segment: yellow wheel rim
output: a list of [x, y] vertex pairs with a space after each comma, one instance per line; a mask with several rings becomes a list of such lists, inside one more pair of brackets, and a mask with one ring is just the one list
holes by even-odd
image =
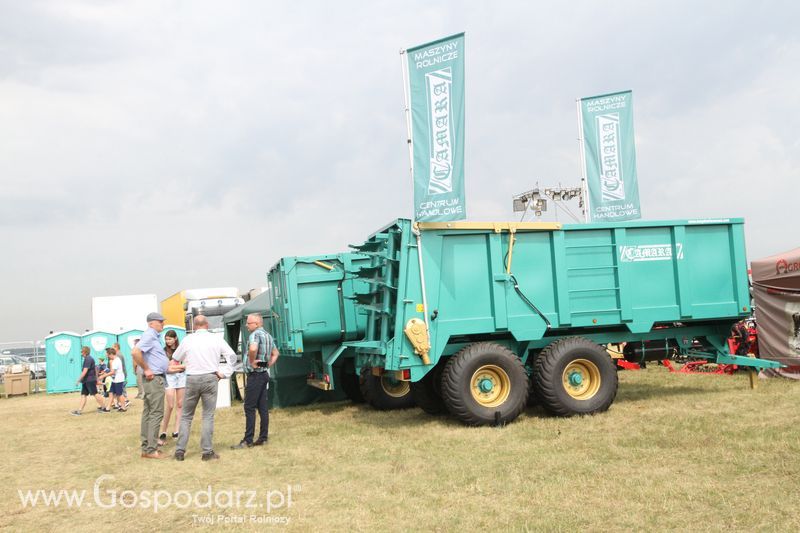
[[510, 379], [507, 373], [501, 368], [495, 365], [484, 365], [476, 370], [471, 379], [470, 384], [470, 388], [473, 399], [483, 407], [491, 408], [501, 405], [508, 399], [511, 389]]
[[562, 379], [565, 390], [571, 397], [580, 400], [587, 400], [595, 396], [600, 388], [601, 382], [601, 378], [599, 369], [595, 363], [585, 359], [578, 359], [569, 363], [562, 374]]
[[380, 384], [383, 390], [387, 395], [396, 398], [401, 398], [410, 393], [410, 382], [397, 380], [386, 376], [381, 376]]

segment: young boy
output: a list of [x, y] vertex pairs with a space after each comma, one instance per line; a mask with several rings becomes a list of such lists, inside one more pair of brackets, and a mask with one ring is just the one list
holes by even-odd
[[71, 414], [77, 416], [81, 415], [89, 395], [94, 396], [99, 406], [98, 411], [104, 412], [103, 401], [102, 397], [97, 391], [97, 376], [95, 363], [88, 347], [83, 347], [81, 351], [83, 358], [83, 365], [81, 375], [75, 384], [82, 384], [80, 405], [79, 409], [71, 411]]
[[110, 370], [106, 362], [106, 356], [100, 354], [97, 366], [97, 376], [98, 391], [104, 398], [108, 398], [108, 393], [111, 381], [109, 378], [111, 375]]
[[107, 352], [110, 362], [110, 366], [109, 377], [111, 381], [109, 400], [106, 409], [107, 412], [112, 404], [118, 411], [123, 412], [127, 411], [122, 404], [122, 394], [125, 377], [124, 368], [122, 359], [117, 356], [116, 351], [112, 348], [108, 348]]
[[[130, 403], [127, 394], [126, 385], [126, 381], [123, 382], [121, 397], [124, 401], [119, 402], [126, 410]], [[113, 346], [115, 352], [118, 359], [120, 359], [122, 362], [123, 369], [125, 369], [125, 358], [123, 354], [119, 343], [115, 343]], [[127, 375], [126, 378], [127, 381]]]

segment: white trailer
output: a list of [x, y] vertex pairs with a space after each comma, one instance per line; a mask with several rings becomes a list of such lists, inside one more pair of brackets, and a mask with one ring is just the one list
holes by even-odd
[[158, 311], [158, 300], [156, 294], [145, 294], [143, 295], [132, 295], [97, 297], [92, 297], [92, 329], [106, 331], [112, 333], [118, 333], [134, 329], [146, 330], [146, 317], [148, 313]]

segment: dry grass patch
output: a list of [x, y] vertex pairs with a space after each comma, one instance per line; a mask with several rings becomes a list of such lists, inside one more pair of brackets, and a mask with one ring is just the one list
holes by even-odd
[[[103, 491], [198, 491], [207, 488], [258, 491], [261, 504], [267, 491], [293, 491], [292, 507], [273, 510], [270, 516], [289, 518], [288, 528], [296, 530], [445, 530], [483, 528], [550, 530], [680, 529], [685, 530], [799, 530], [795, 503], [800, 495], [800, 430], [797, 423], [800, 388], [786, 381], [768, 381], [749, 391], [746, 377], [673, 375], [658, 367], [643, 371], [622, 373], [618, 397], [609, 412], [598, 416], [562, 419], [548, 417], [538, 408], [529, 409], [518, 421], [504, 428], [467, 428], [447, 418], [430, 417], [421, 411], [380, 412], [346, 403], [273, 410], [271, 441], [266, 447], [237, 451], [227, 449], [241, 438], [244, 423], [240, 405], [216, 413], [215, 446], [223, 458], [218, 463], [201, 463], [199, 456], [199, 427], [195, 427], [185, 462], [147, 461], [138, 458], [139, 401], [129, 413], [67, 415], [77, 402], [77, 394], [0, 399], [3, 424], [2, 455], [8, 460], [0, 473], [0, 528], [89, 530], [108, 523], [131, 531], [160, 530], [193, 525], [194, 516], [265, 516], [265, 508], [164, 509], [156, 514], [151, 509], [98, 508], [91, 492], [96, 479], [106, 473], [115, 477], [102, 485]], [[22, 507], [17, 491], [31, 489], [85, 489], [90, 507]]]

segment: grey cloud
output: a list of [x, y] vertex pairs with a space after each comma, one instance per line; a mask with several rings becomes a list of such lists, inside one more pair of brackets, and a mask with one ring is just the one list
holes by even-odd
[[57, 67], [62, 68], [83, 64], [108, 62], [118, 56], [121, 50], [119, 42], [111, 31], [89, 21], [70, 19], [54, 12], [46, 2], [25, 2], [3, 1], [0, 6], [3, 15], [0, 19], [0, 79], [16, 79], [30, 83], [47, 83], [42, 76], [43, 69]]
[[620, 89], [634, 89], [640, 187], [645, 217], [746, 216], [751, 258], [797, 245], [783, 223], [799, 181], [800, 153], [793, 118], [798, 112], [800, 46], [794, 25], [799, 9], [793, 2], [671, 3], [577, 2], [555, 7], [526, 2], [480, 3], [258, 3], [71, 2], [3, 2], [0, 23], [0, 219], [4, 253], [16, 257], [46, 256], [34, 265], [0, 263], [0, 277], [13, 281], [7, 297], [37, 302], [58, 291], [39, 319], [22, 321], [0, 310], [5, 336], [39, 337], [45, 329], [87, 327], [90, 296], [155, 292], [161, 297], [190, 286], [261, 285], [268, 267], [281, 256], [334, 252], [359, 241], [394, 217], [410, 214], [411, 192], [403, 113], [399, 49], [458, 31], [467, 31], [467, 210], [471, 219], [514, 219], [510, 197], [535, 185], [577, 184], [578, 168], [575, 98]]

